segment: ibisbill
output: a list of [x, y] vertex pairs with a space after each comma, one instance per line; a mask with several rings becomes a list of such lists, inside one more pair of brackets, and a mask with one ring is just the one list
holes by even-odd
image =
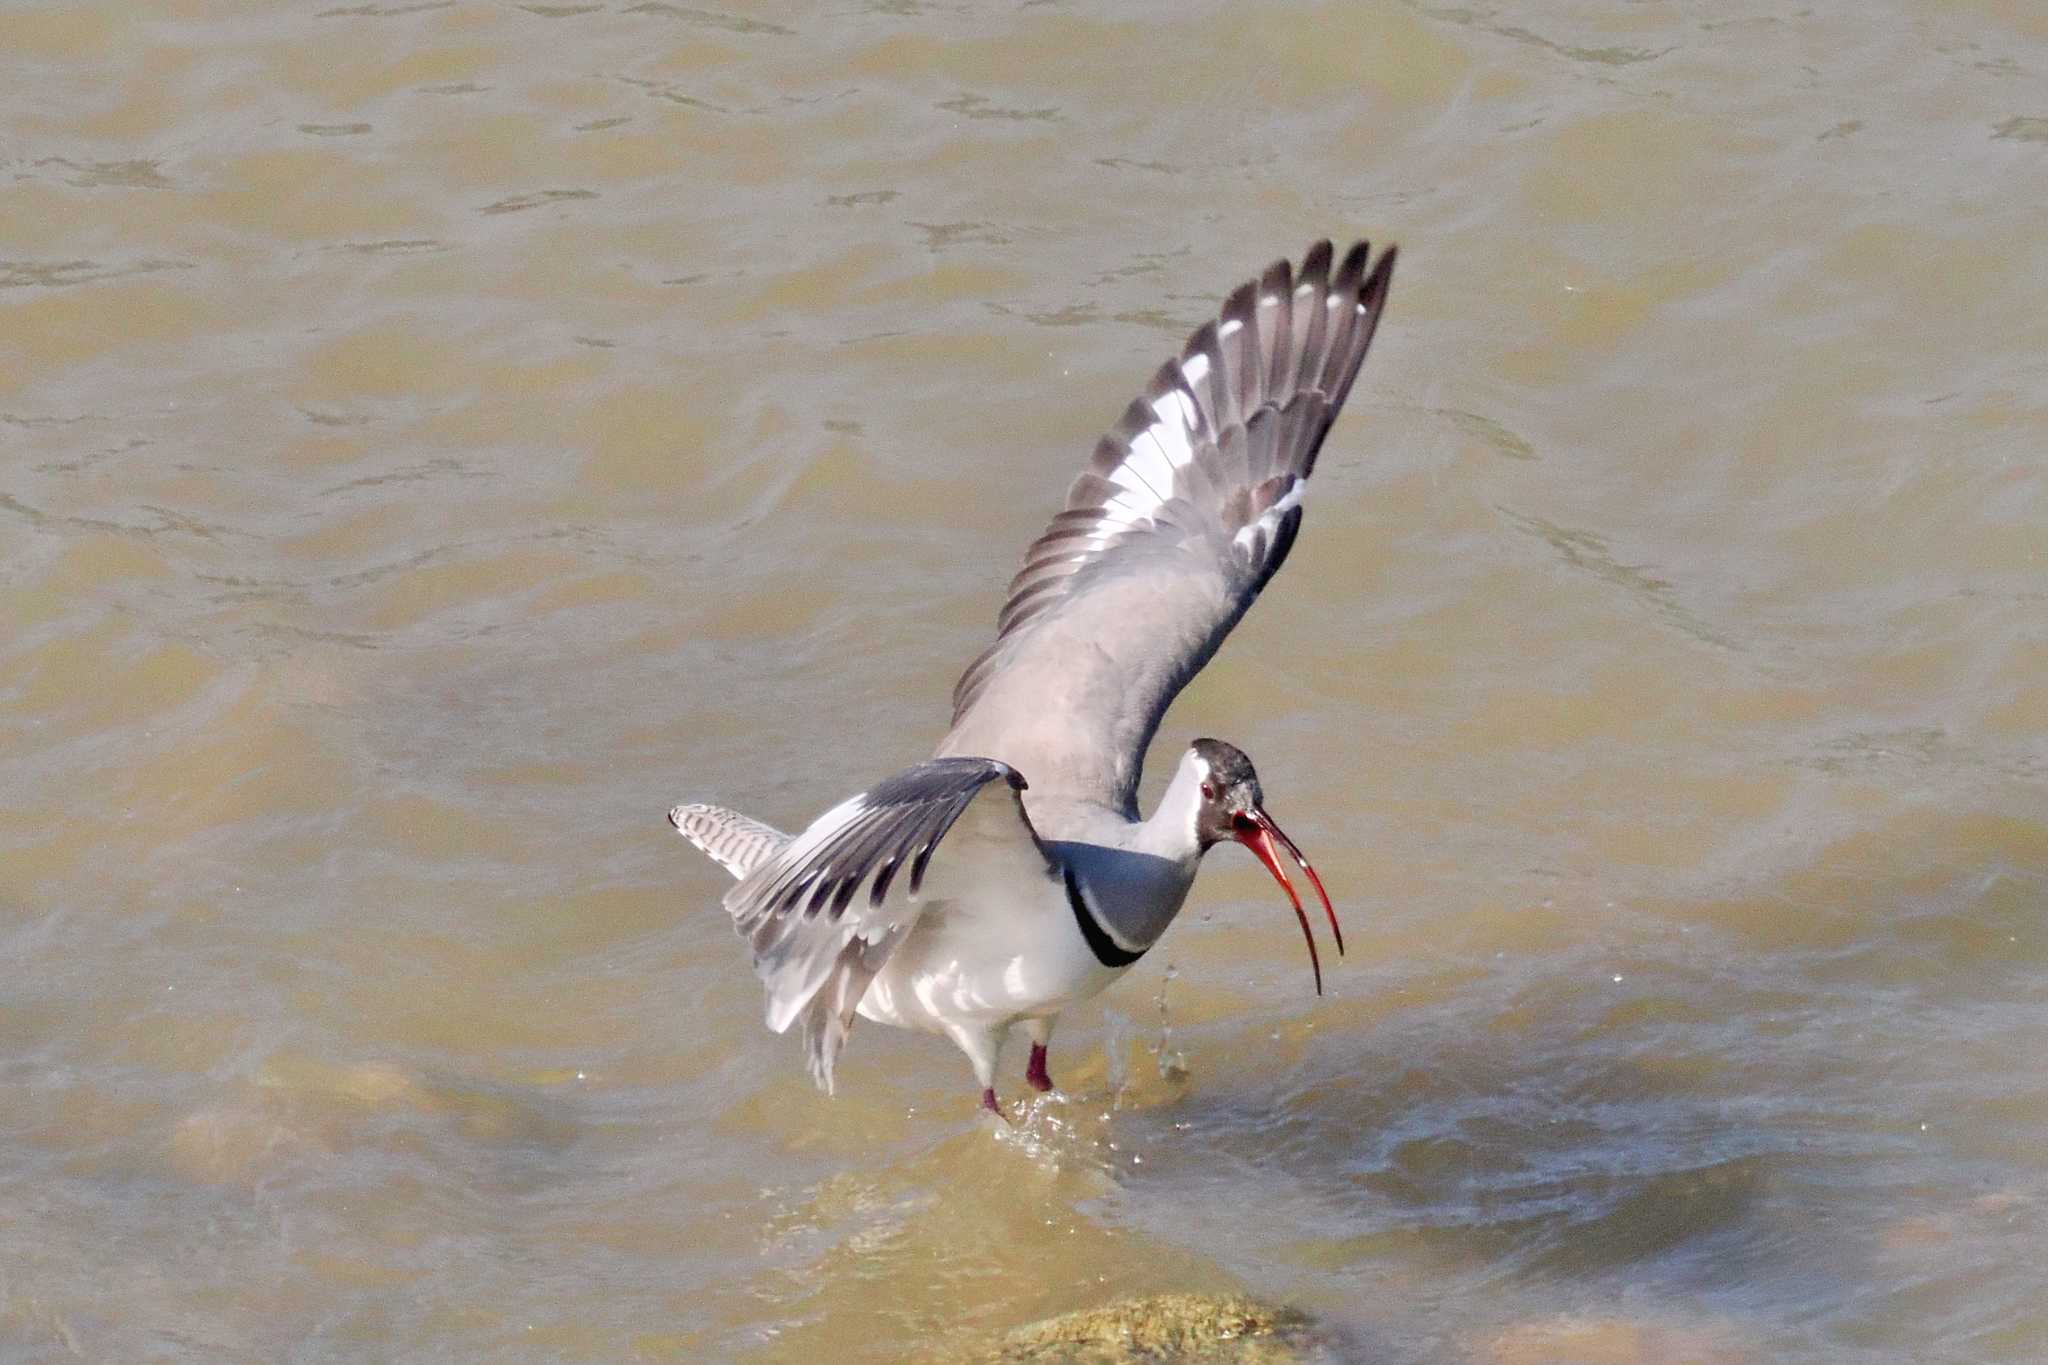
[[668, 816], [677, 829], [738, 879], [723, 900], [766, 988], [768, 1027], [781, 1033], [800, 1023], [812, 1076], [826, 1092], [855, 1017], [948, 1036], [972, 1063], [983, 1107], [1000, 1115], [996, 1071], [1007, 1034], [1022, 1023], [1032, 1043], [1025, 1080], [1039, 1091], [1052, 1089], [1046, 1051], [1060, 1012], [1108, 987], [1160, 940], [1185, 902], [1205, 853], [1221, 842], [1247, 846], [1285, 890], [1306, 939], [1318, 994], [1322, 975], [1310, 923], [1284, 854], [1317, 894], [1342, 953], [1342, 932], [1321, 878], [1269, 813], [1251, 760], [1219, 739], [1194, 739], [1149, 817], [1136, 808], [1142, 759], [1172, 700], [1213, 655], [1287, 557], [1301, 524], [1307, 479], [1368, 351], [1384, 306], [1397, 253], [1356, 243], [1337, 261], [1327, 241], [1241, 285], [1157, 373], [1102, 440], [1010, 584], [993, 640], [953, 689], [952, 724], [933, 755], [836, 804], [794, 835], [713, 804], [677, 805]]

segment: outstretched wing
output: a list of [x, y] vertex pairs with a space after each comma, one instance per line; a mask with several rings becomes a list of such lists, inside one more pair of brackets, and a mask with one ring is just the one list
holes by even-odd
[[832, 808], [744, 877], [723, 899], [767, 989], [769, 1026], [779, 1033], [802, 1016], [815, 1079], [829, 1091], [834, 1059], [868, 984], [929, 904], [921, 894], [935, 850], [963, 818], [975, 837], [954, 839], [996, 875], [1045, 874], [1050, 865], [1019, 800], [1025, 781], [1005, 763], [981, 758], [952, 757], [927, 760]]
[[1101, 442], [1047, 531], [1031, 546], [999, 616], [997, 639], [967, 670], [955, 688], [953, 727], [938, 749], [941, 755], [997, 755], [1031, 775], [1035, 792], [1098, 801], [1132, 812], [1144, 751], [1173, 697], [1213, 654], [1290, 551], [1299, 523], [1301, 497], [1322, 442], [1353, 383], [1380, 318], [1396, 254], [1390, 247], [1371, 260], [1366, 242], [1353, 245], [1332, 274], [1332, 247], [1320, 241], [1295, 271], [1282, 260], [1231, 294], [1217, 319], [1199, 328]]

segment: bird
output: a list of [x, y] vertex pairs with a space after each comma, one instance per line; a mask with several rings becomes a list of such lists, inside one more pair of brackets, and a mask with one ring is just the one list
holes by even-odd
[[1101, 441], [1009, 585], [992, 640], [953, 688], [951, 724], [931, 757], [881, 779], [791, 834], [716, 804], [673, 806], [669, 823], [737, 880], [722, 898], [766, 991], [766, 1025], [779, 1034], [800, 1023], [811, 1077], [827, 1095], [855, 1017], [946, 1036], [968, 1057], [986, 1110], [1006, 1119], [995, 1089], [999, 1053], [1018, 1023], [1032, 1041], [1025, 1082], [1049, 1092], [1048, 1044], [1062, 1010], [1110, 986], [1159, 941], [1185, 902], [1205, 852], [1222, 843], [1244, 844], [1283, 888], [1305, 937], [1318, 996], [1323, 984], [1315, 937], [1283, 851], [1316, 891], [1341, 955], [1342, 929], [1319, 874], [1269, 814], [1255, 766], [1237, 746], [1210, 737], [1192, 739], [1149, 817], [1137, 810], [1142, 761], [1173, 699], [1207, 662], [1287, 558], [1301, 524], [1305, 486], [1378, 328], [1398, 252], [1359, 240], [1338, 259], [1327, 239], [1243, 282], [1160, 369]]

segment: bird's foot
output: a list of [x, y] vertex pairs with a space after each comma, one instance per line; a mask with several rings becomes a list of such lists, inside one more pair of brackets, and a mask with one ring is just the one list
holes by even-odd
[[1049, 1075], [1047, 1067], [1047, 1049], [1044, 1044], [1033, 1043], [1026, 1074], [1027, 1083], [1035, 1090], [1042, 1093], [1051, 1091], [1056, 1087]]
[[991, 1113], [1006, 1124], [1011, 1122], [1000, 1106], [993, 1087], [988, 1087], [983, 1090], [981, 1098], [981, 1109]]

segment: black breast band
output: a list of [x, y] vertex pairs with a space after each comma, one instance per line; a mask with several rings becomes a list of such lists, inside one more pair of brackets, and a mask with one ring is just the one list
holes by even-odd
[[1144, 955], [1145, 949], [1134, 951], [1124, 949], [1113, 940], [1087, 905], [1071, 865], [1062, 867], [1066, 896], [1083, 937], [1094, 956], [1106, 967], [1121, 968], [1135, 963]]

